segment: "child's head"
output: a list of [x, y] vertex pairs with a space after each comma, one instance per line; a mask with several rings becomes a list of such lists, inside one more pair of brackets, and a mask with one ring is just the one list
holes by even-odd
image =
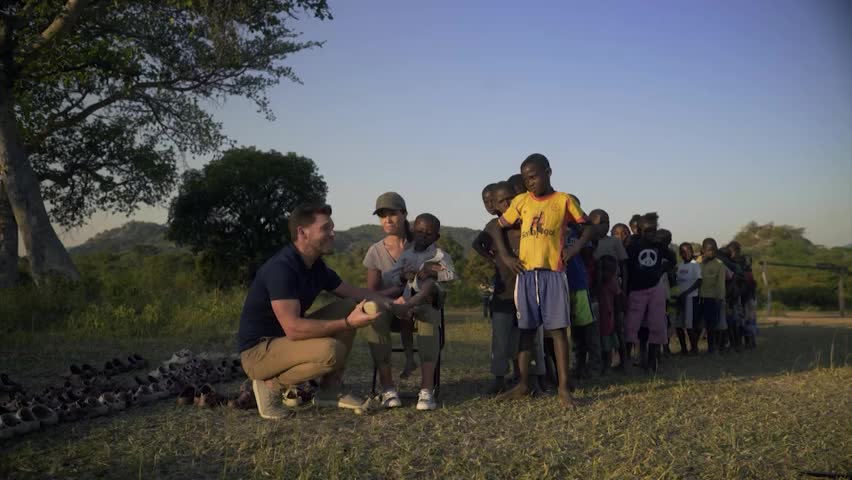
[[688, 263], [692, 261], [694, 257], [694, 253], [692, 244], [688, 242], [684, 242], [679, 245], [679, 252], [680, 256], [684, 263]]
[[731, 251], [732, 257], [737, 259], [741, 257], [742, 255], [742, 249], [740, 243], [736, 241], [731, 241], [728, 245], [728, 247]]
[[485, 208], [487, 212], [491, 215], [497, 215], [497, 211], [493, 208], [493, 192], [497, 185], [496, 183], [492, 183], [485, 186], [482, 191], [482, 200]]
[[731, 249], [727, 246], [720, 248], [718, 251], [719, 256], [727, 259], [731, 259], [732, 258], [732, 254]]
[[440, 237], [440, 222], [438, 218], [433, 215], [428, 213], [424, 213], [417, 216], [414, 223], [414, 249], [417, 251], [424, 251], [431, 245], [437, 241]]
[[629, 222], [630, 231], [631, 231], [633, 235], [638, 235], [639, 233], [639, 224], [642, 217], [640, 214], [634, 214], [631, 218]]
[[617, 269], [617, 261], [614, 256], [605, 255], [600, 258], [600, 266], [602, 278], [605, 283], [607, 281], [616, 275]]
[[638, 229], [639, 233], [644, 240], [648, 242], [655, 242], [656, 238], [658, 221], [658, 216], [656, 212], [649, 212], [642, 216], [638, 221]]
[[624, 244], [628, 239], [630, 235], [630, 231], [627, 225], [619, 223], [612, 227], [611, 235], [619, 239]]
[[708, 237], [703, 240], [702, 245], [702, 256], [704, 260], [710, 260], [716, 257], [718, 249], [715, 239]]
[[499, 182], [494, 189], [492, 197], [493, 199], [492, 205], [498, 215], [502, 215], [509, 207], [513, 199], [516, 195], [513, 186], [508, 182]]
[[513, 189], [515, 196], [526, 192], [526, 189], [523, 178], [521, 174], [515, 174], [511, 176], [507, 181]]
[[601, 209], [593, 209], [589, 214], [589, 219], [593, 225], [598, 225], [600, 229], [600, 238], [603, 238], [609, 230], [610, 220], [609, 216], [607, 212]]
[[663, 246], [667, 247], [671, 244], [672, 240], [672, 235], [670, 231], [666, 229], [659, 229], [657, 232], [657, 241], [663, 245]]
[[548, 159], [542, 154], [535, 153], [528, 156], [521, 164], [521, 174], [527, 190], [535, 196], [542, 196], [552, 192], [551, 179], [552, 170], [551, 170]]

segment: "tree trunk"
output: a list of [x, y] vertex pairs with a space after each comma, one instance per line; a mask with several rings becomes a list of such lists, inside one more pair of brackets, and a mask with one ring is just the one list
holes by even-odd
[[7, 288], [15, 285], [18, 278], [18, 228], [2, 180], [0, 176], [0, 288]]
[[56, 234], [50, 222], [40, 191], [39, 181], [23, 148], [13, 108], [13, 95], [11, 84], [4, 71], [0, 69], [0, 168], [9, 202], [22, 237], [28, 255], [34, 281], [38, 284], [43, 284], [49, 277], [54, 275], [77, 281], [80, 275], [67, 251]]

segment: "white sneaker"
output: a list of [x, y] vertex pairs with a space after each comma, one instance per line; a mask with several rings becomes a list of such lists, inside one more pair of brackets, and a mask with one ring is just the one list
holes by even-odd
[[396, 389], [390, 389], [384, 391], [381, 396], [382, 400], [382, 406], [385, 408], [394, 408], [401, 407], [401, 401], [398, 393]]
[[418, 396], [418, 401], [416, 407], [417, 410], [433, 410], [437, 408], [437, 405], [434, 399], [434, 396], [431, 390], [425, 389], [421, 389]]

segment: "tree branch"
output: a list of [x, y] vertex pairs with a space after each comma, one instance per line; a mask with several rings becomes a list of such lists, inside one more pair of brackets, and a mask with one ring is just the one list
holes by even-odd
[[22, 70], [37, 57], [44, 48], [55, 42], [70, 31], [75, 25], [89, 2], [89, 0], [68, 0], [62, 11], [40, 35], [38, 39], [32, 44], [28, 52], [21, 61], [19, 67]]

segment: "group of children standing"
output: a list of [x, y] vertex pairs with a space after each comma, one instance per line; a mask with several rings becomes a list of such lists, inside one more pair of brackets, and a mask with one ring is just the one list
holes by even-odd
[[[520, 173], [505, 181], [486, 185], [481, 196], [487, 212], [495, 216], [474, 241], [474, 249], [495, 265], [495, 281], [491, 298], [492, 326], [491, 370], [495, 380], [490, 390], [504, 399], [520, 398], [555, 382], [561, 400], [573, 406], [569, 384], [569, 329], [573, 345], [574, 367], [570, 373], [571, 378], [592, 378], [614, 368], [623, 371], [635, 354], [637, 364], [648, 371], [656, 371], [662, 357], [670, 354], [669, 339], [676, 333], [682, 355], [698, 355], [701, 336], [707, 337], [707, 353], [756, 347], [755, 285], [749, 260], [735, 241], [720, 250], [713, 238], [703, 240], [700, 255], [694, 255], [692, 243], [679, 245], [680, 264], [671, 248], [671, 232], [658, 228], [658, 214], [634, 215], [628, 226], [620, 223], [610, 228], [609, 214], [600, 208], [584, 213], [576, 196], [557, 191], [550, 185], [551, 167], [546, 157], [535, 153], [523, 161]], [[512, 363], [519, 384], [508, 389], [506, 379]]]

